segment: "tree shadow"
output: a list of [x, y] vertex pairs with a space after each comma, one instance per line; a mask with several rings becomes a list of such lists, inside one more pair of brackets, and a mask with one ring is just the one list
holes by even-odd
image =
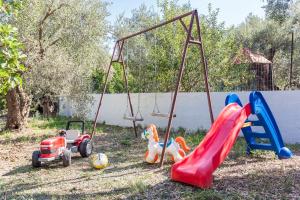
[[[60, 181], [48, 181], [44, 183], [40, 184], [34, 183], [35, 182], [28, 183], [30, 182], [23, 183], [19, 183], [14, 185], [13, 188], [6, 190], [6, 193], [11, 193], [11, 194], [16, 192], [20, 192], [36, 188], [49, 185], [54, 185], [61, 184], [62, 182], [62, 180], [58, 180]], [[88, 178], [84, 177], [78, 177], [76, 178], [64, 179], [63, 182], [65, 184], [72, 184], [79, 183], [84, 180]]]
[[180, 184], [182, 183], [175, 182], [169, 179], [162, 181], [157, 184], [151, 186], [149, 185], [144, 186], [144, 188], [141, 188], [138, 192], [134, 193], [132, 193], [124, 199], [132, 200], [130, 199], [183, 199], [188, 195], [186, 194], [191, 194], [195, 191], [200, 190], [199, 188], [192, 187], [185, 184]]
[[258, 169], [254, 171], [250, 172], [246, 174], [238, 174], [226, 176], [222, 176], [221, 178], [215, 177], [214, 188], [219, 191], [236, 192], [243, 194], [249, 195], [249, 197], [254, 198], [260, 197], [271, 199], [294, 199], [300, 198], [300, 182], [299, 184], [300, 176], [300, 169], [288, 168], [290, 169]]
[[223, 168], [224, 167], [231, 167], [245, 165], [255, 163], [262, 163], [267, 161], [271, 159], [269, 158], [268, 158], [261, 156], [262, 157], [258, 156], [254, 156], [256, 157], [250, 156], [243, 156], [245, 157], [241, 157], [233, 159], [232, 158], [228, 160], [226, 160], [230, 162], [226, 162], [222, 163], [221, 167]]
[[[30, 164], [19, 166], [15, 168], [4, 174], [2, 175], [5, 176], [9, 176], [21, 174], [31, 172], [39, 171], [43, 169], [50, 169], [48, 170], [55, 169], [62, 169], [67, 168], [62, 165], [62, 160], [57, 160], [47, 163], [43, 163], [41, 167], [35, 168]], [[76, 156], [72, 156], [72, 161], [71, 166], [67, 166], [70, 167], [72, 167], [73, 163], [74, 165], [77, 164], [82, 163], [83, 159], [80, 155], [74, 155]]]
[[300, 199], [300, 182], [299, 184], [300, 176], [300, 170], [291, 168], [283, 171], [279, 169], [270, 169], [262, 171], [259, 169], [256, 171], [246, 174], [235, 175], [233, 176], [215, 177], [212, 188], [208, 190], [204, 190], [193, 186], [178, 182], [175, 182], [169, 179], [161, 182], [155, 185], [146, 187], [144, 191], [128, 196], [126, 199], [180, 199], [184, 198], [191, 199]]
[[131, 189], [127, 187], [123, 187], [125, 188], [114, 189], [107, 191], [103, 191], [88, 193], [80, 193], [74, 189], [73, 193], [67, 194], [51, 194], [44, 192], [32, 194], [33, 195], [27, 194], [18, 194], [7, 192], [3, 194], [5, 200], [6, 199], [32, 199], [43, 200], [62, 199], [66, 200], [83, 199], [102, 199], [106, 197], [106, 199], [111, 199], [111, 197], [122, 194], [126, 194]]

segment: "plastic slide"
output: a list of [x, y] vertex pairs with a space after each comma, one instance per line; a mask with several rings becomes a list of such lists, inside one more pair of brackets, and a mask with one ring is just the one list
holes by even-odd
[[171, 179], [177, 181], [196, 186], [202, 188], [207, 188], [211, 187], [213, 179], [212, 174], [215, 170], [225, 159], [230, 151], [238, 136], [240, 130], [243, 126], [245, 121], [252, 111], [249, 103], [245, 107], [241, 107], [238, 103], [231, 103], [224, 108], [212, 126], [210, 130], [200, 144], [196, 147], [194, 151], [182, 160], [176, 163], [172, 166], [171, 173]]

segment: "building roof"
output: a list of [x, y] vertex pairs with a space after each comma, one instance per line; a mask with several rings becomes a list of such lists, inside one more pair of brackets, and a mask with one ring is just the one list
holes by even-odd
[[241, 53], [235, 57], [234, 62], [234, 64], [250, 64], [254, 63], [265, 64], [271, 64], [272, 62], [270, 61], [261, 54], [254, 53], [252, 52], [247, 48], [243, 48], [241, 51]]

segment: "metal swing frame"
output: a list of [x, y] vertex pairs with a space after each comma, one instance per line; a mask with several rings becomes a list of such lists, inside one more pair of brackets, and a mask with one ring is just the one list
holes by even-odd
[[[112, 65], [115, 62], [120, 63], [122, 66], [125, 86], [127, 91], [128, 100], [130, 108], [131, 115], [134, 116], [130, 92], [128, 88], [128, 81], [127, 76], [125, 72], [126, 67], [123, 54], [125, 40], [139, 35], [166, 25], [176, 21], [179, 21], [186, 33], [186, 38], [183, 49], [181, 59], [179, 70], [177, 78], [176, 85], [172, 101], [171, 110], [168, 119], [168, 123], [165, 135], [164, 145], [160, 161], [160, 167], [164, 166], [163, 165], [166, 147], [170, 134], [176, 101], [181, 81], [183, 76], [183, 72], [185, 68], [185, 64], [187, 52], [189, 46], [194, 44], [198, 46], [200, 51], [200, 55], [201, 63], [203, 70], [205, 86], [207, 96], [210, 118], [213, 124], [214, 120], [211, 102], [208, 80], [208, 69], [203, 46], [202, 43], [202, 39], [200, 27], [200, 22], [197, 9], [178, 16], [171, 19], [148, 28], [121, 38], [116, 41], [109, 66], [106, 74], [104, 88], [102, 93], [100, 97], [99, 103], [94, 122], [93, 127], [92, 133], [92, 137], [94, 136], [97, 122], [104, 95], [106, 91], [108, 80]], [[190, 16], [190, 21], [188, 27], [182, 19]], [[136, 122], [133, 119], [133, 125], [136, 138], [137, 136]], [[195, 37], [192, 35], [192, 31], [195, 26], [197, 35]], [[116, 57], [118, 59], [113, 59]]]

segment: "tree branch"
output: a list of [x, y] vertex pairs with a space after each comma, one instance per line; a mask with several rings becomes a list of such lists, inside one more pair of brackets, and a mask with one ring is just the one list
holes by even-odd
[[68, 4], [63, 3], [58, 6], [57, 8], [53, 9], [52, 10], [53, 2], [54, 1], [52, 1], [45, 15], [41, 21], [40, 20], [38, 32], [39, 32], [39, 40], [38, 38], [39, 43], [40, 53], [39, 51], [41, 58], [43, 58], [45, 50], [45, 48], [44, 48], [42, 43], [43, 33], [43, 27], [46, 20], [57, 11], [62, 8], [66, 6], [68, 6]]
[[45, 46], [45, 51], [50, 47], [54, 45], [61, 40], [63, 39], [60, 37], [50, 43], [46, 48]]

